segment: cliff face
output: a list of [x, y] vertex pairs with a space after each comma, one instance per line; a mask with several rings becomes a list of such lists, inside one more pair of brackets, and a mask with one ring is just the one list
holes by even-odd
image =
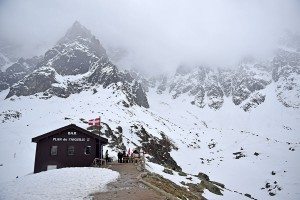
[[149, 78], [141, 77], [139, 78], [145, 89], [154, 88], [158, 94], [169, 94], [175, 99], [185, 94], [194, 99], [189, 103], [201, 108], [208, 107], [217, 110], [221, 108], [224, 102], [225, 98], [229, 98], [235, 105], [246, 111], [248, 111], [264, 102], [265, 98], [269, 98], [262, 90], [274, 83], [277, 88], [273, 91], [277, 98], [284, 106], [288, 107], [299, 108], [300, 104], [300, 53], [291, 51], [282, 50], [278, 50], [273, 59], [265, 62], [247, 63], [231, 69], [214, 69], [202, 66], [191, 69], [187, 69], [182, 66], [178, 68], [175, 74]]
[[128, 101], [128, 105], [137, 105], [145, 107], [149, 107], [146, 94], [139, 82], [135, 81], [128, 72], [121, 71], [111, 62], [106, 54], [106, 50], [102, 46], [99, 40], [87, 29], [76, 21], [71, 28], [67, 32], [65, 36], [59, 40], [57, 44], [53, 48], [49, 50], [40, 58], [35, 58], [19, 61], [7, 69], [5, 73], [0, 73], [0, 89], [4, 90], [10, 87], [10, 90], [6, 98], [10, 98], [14, 95], [19, 96], [27, 96], [41, 93], [41, 98], [49, 98], [56, 96], [65, 98], [73, 94], [86, 90], [101, 86], [105, 88], [109, 86], [121, 91], [126, 97], [123, 101]]

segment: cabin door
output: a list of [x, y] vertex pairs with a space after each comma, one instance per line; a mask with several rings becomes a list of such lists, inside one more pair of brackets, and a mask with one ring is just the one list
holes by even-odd
[[102, 146], [100, 142], [99, 144], [100, 148], [99, 149], [99, 155], [100, 153], [99, 158], [102, 159], [103, 159], [103, 144]]
[[47, 165], [47, 172], [48, 170], [57, 169], [57, 165]]

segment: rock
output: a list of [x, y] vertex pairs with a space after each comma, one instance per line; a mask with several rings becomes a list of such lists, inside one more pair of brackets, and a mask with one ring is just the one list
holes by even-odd
[[202, 180], [200, 184], [200, 187], [204, 187], [204, 188], [209, 190], [211, 192], [218, 195], [223, 195], [220, 188], [215, 185], [212, 183], [208, 181], [204, 180]]
[[123, 130], [121, 126], [117, 126], [116, 129], [117, 129], [119, 133], [123, 133]]
[[36, 57], [29, 58], [27, 59], [21, 58], [16, 62], [14, 63], [3, 72], [0, 69], [0, 91], [4, 90], [8, 88], [22, 79], [27, 75], [31, 73], [35, 70], [35, 66], [41, 59], [41, 57], [34, 56]]
[[247, 157], [241, 152], [236, 152], [232, 154], [235, 155], [235, 159], [239, 159], [243, 157]]
[[8, 98], [14, 95], [19, 96], [27, 96], [35, 94], [40, 92], [44, 92], [51, 88], [53, 83], [57, 83], [55, 76], [56, 73], [54, 69], [50, 68], [42, 68], [35, 71], [31, 74], [27, 76], [19, 82], [10, 88], [10, 90], [6, 98]]
[[138, 171], [143, 171], [143, 169], [140, 165], [136, 165], [138, 166], [136, 167]]
[[178, 173], [179, 176], [187, 176], [187, 174], [186, 173], [181, 171], [181, 172]]
[[269, 192], [270, 197], [271, 196], [275, 196], [276, 194], [272, 192]]
[[209, 176], [203, 173], [199, 172], [197, 176], [200, 180], [204, 180], [209, 181]]
[[173, 175], [173, 171], [169, 169], [165, 168], [164, 168], [163, 172], [169, 174]]
[[146, 172], [144, 172], [140, 174], [140, 177], [143, 178], [147, 176], [149, 174]]
[[265, 101], [266, 95], [260, 94], [262, 93], [257, 92], [257, 93], [252, 94], [249, 99], [242, 107], [244, 111], [248, 111], [252, 109], [257, 107], [259, 105]]
[[276, 175], [276, 172], [272, 171], [271, 174], [272, 175]]
[[146, 153], [152, 156], [148, 159], [151, 163], [152, 162], [156, 163], [178, 172], [182, 171], [181, 167], [177, 164], [170, 154], [171, 150], [177, 150], [177, 148], [173, 143], [165, 134], [161, 133], [161, 138], [155, 137], [151, 134], [147, 132], [143, 126], [139, 125], [132, 125], [131, 128], [132, 133], [134, 133], [141, 139], [142, 147]]
[[222, 187], [220, 188], [225, 188], [225, 185], [221, 183], [214, 181], [209, 181], [212, 183], [216, 185]]
[[251, 195], [246, 193], [247, 194], [243, 194], [247, 197], [250, 198], [252, 198]]

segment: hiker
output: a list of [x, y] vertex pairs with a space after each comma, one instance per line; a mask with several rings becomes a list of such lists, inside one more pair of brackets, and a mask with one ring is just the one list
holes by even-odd
[[106, 150], [105, 157], [106, 162], [108, 163], [109, 161], [109, 157], [108, 150]]
[[118, 163], [122, 163], [122, 153], [119, 151], [117, 155], [118, 157]]
[[122, 162], [125, 163], [127, 161], [123, 158], [126, 157], [126, 153], [125, 150], [123, 150], [122, 157]]
[[139, 154], [137, 150], [135, 149], [132, 154], [134, 164], [135, 163], [137, 163], [139, 159]]

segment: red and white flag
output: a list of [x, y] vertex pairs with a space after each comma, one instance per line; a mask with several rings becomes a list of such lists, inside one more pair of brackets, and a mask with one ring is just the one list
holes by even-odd
[[101, 120], [100, 122], [100, 117], [98, 118], [89, 120], [88, 123], [89, 125], [96, 126], [100, 126]]
[[127, 156], [131, 156], [131, 151], [129, 147], [127, 154], [129, 155]]

